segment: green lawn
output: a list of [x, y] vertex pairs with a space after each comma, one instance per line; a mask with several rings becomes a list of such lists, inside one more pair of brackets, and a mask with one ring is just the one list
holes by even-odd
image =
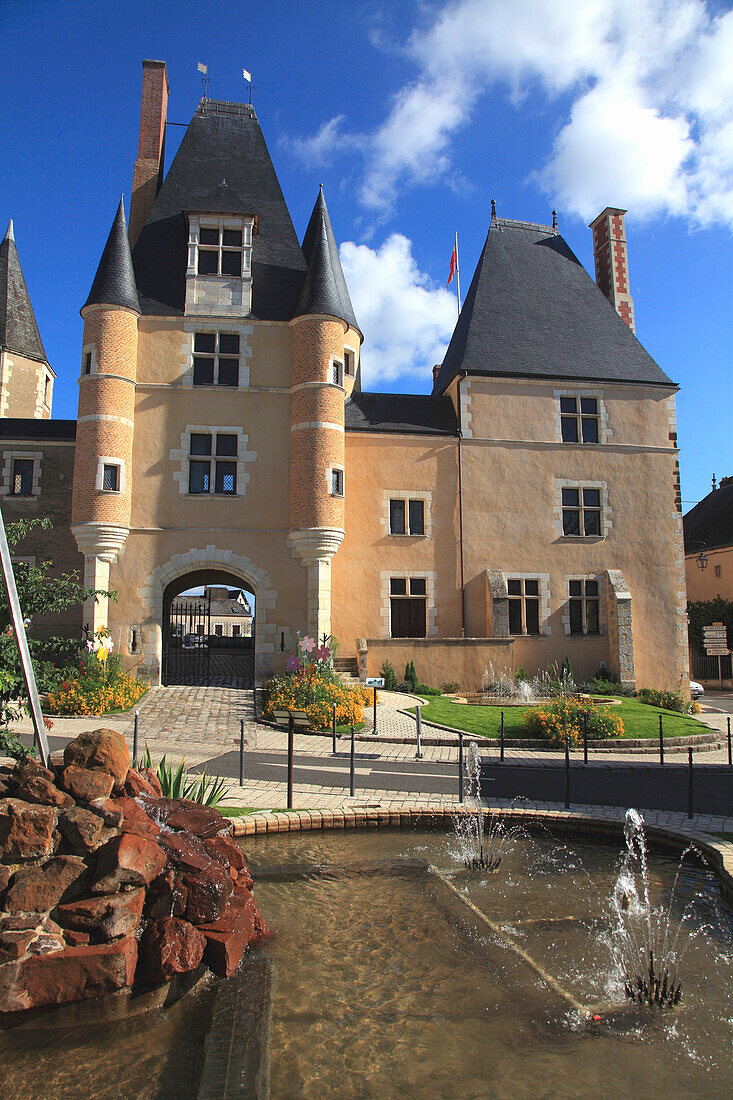
[[[641, 703], [634, 699], [624, 698], [620, 706], [613, 706], [613, 713], [619, 714], [624, 724], [624, 736], [631, 738], [658, 738], [659, 726], [659, 714], [663, 714], [663, 731], [665, 736], [677, 736], [708, 731], [708, 727], [704, 727], [693, 717], [678, 714]], [[501, 708], [455, 704], [444, 698], [436, 698], [429, 701], [422, 709], [422, 717], [427, 721], [489, 738], [499, 738]], [[522, 720], [527, 707], [508, 707], [504, 710], [505, 720], [505, 737], [510, 738], [528, 737]]]

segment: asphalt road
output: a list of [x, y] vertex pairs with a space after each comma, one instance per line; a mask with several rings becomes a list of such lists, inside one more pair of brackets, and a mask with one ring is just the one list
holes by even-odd
[[[416, 761], [389, 761], [379, 759], [378, 755], [359, 751], [355, 758], [355, 780], [356, 792], [367, 790], [390, 790], [426, 794], [455, 794], [458, 789], [458, 767], [436, 762]], [[294, 783], [320, 786], [341, 787], [348, 791], [350, 779], [350, 756], [348, 752], [341, 752], [334, 756], [312, 756], [296, 754], [294, 762]], [[287, 754], [247, 751], [245, 758], [245, 779], [287, 783]], [[190, 771], [206, 770], [211, 773], [239, 779], [239, 755], [236, 750], [210, 759]]]
[[721, 712], [728, 714], [733, 714], [733, 694], [727, 693], [720, 694], [717, 691], [707, 690], [701, 701]]

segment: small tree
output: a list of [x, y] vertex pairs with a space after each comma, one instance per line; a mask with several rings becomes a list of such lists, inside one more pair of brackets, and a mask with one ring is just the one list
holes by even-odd
[[411, 692], [415, 693], [417, 690], [419, 682], [413, 661], [411, 660], [406, 663], [404, 678], [406, 684], [409, 688]]
[[396, 690], [397, 684], [396, 675], [393, 667], [389, 661], [385, 660], [380, 670], [380, 675], [384, 678], [385, 684], [385, 690]]

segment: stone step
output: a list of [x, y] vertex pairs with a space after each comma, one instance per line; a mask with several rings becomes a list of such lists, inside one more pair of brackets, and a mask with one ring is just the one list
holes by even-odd
[[347, 657], [335, 657], [333, 660], [333, 666], [335, 671], [341, 673], [349, 673], [355, 676], [358, 676], [358, 661], [356, 656], [349, 656]]

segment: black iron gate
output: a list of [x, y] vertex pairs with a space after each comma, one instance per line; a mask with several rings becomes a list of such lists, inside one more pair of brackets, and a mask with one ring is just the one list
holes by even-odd
[[250, 688], [254, 685], [254, 637], [236, 636], [212, 632], [211, 615], [211, 598], [209, 594], [201, 597], [176, 597], [171, 603], [164, 627], [163, 668], [163, 684], [170, 685], [215, 686]]

